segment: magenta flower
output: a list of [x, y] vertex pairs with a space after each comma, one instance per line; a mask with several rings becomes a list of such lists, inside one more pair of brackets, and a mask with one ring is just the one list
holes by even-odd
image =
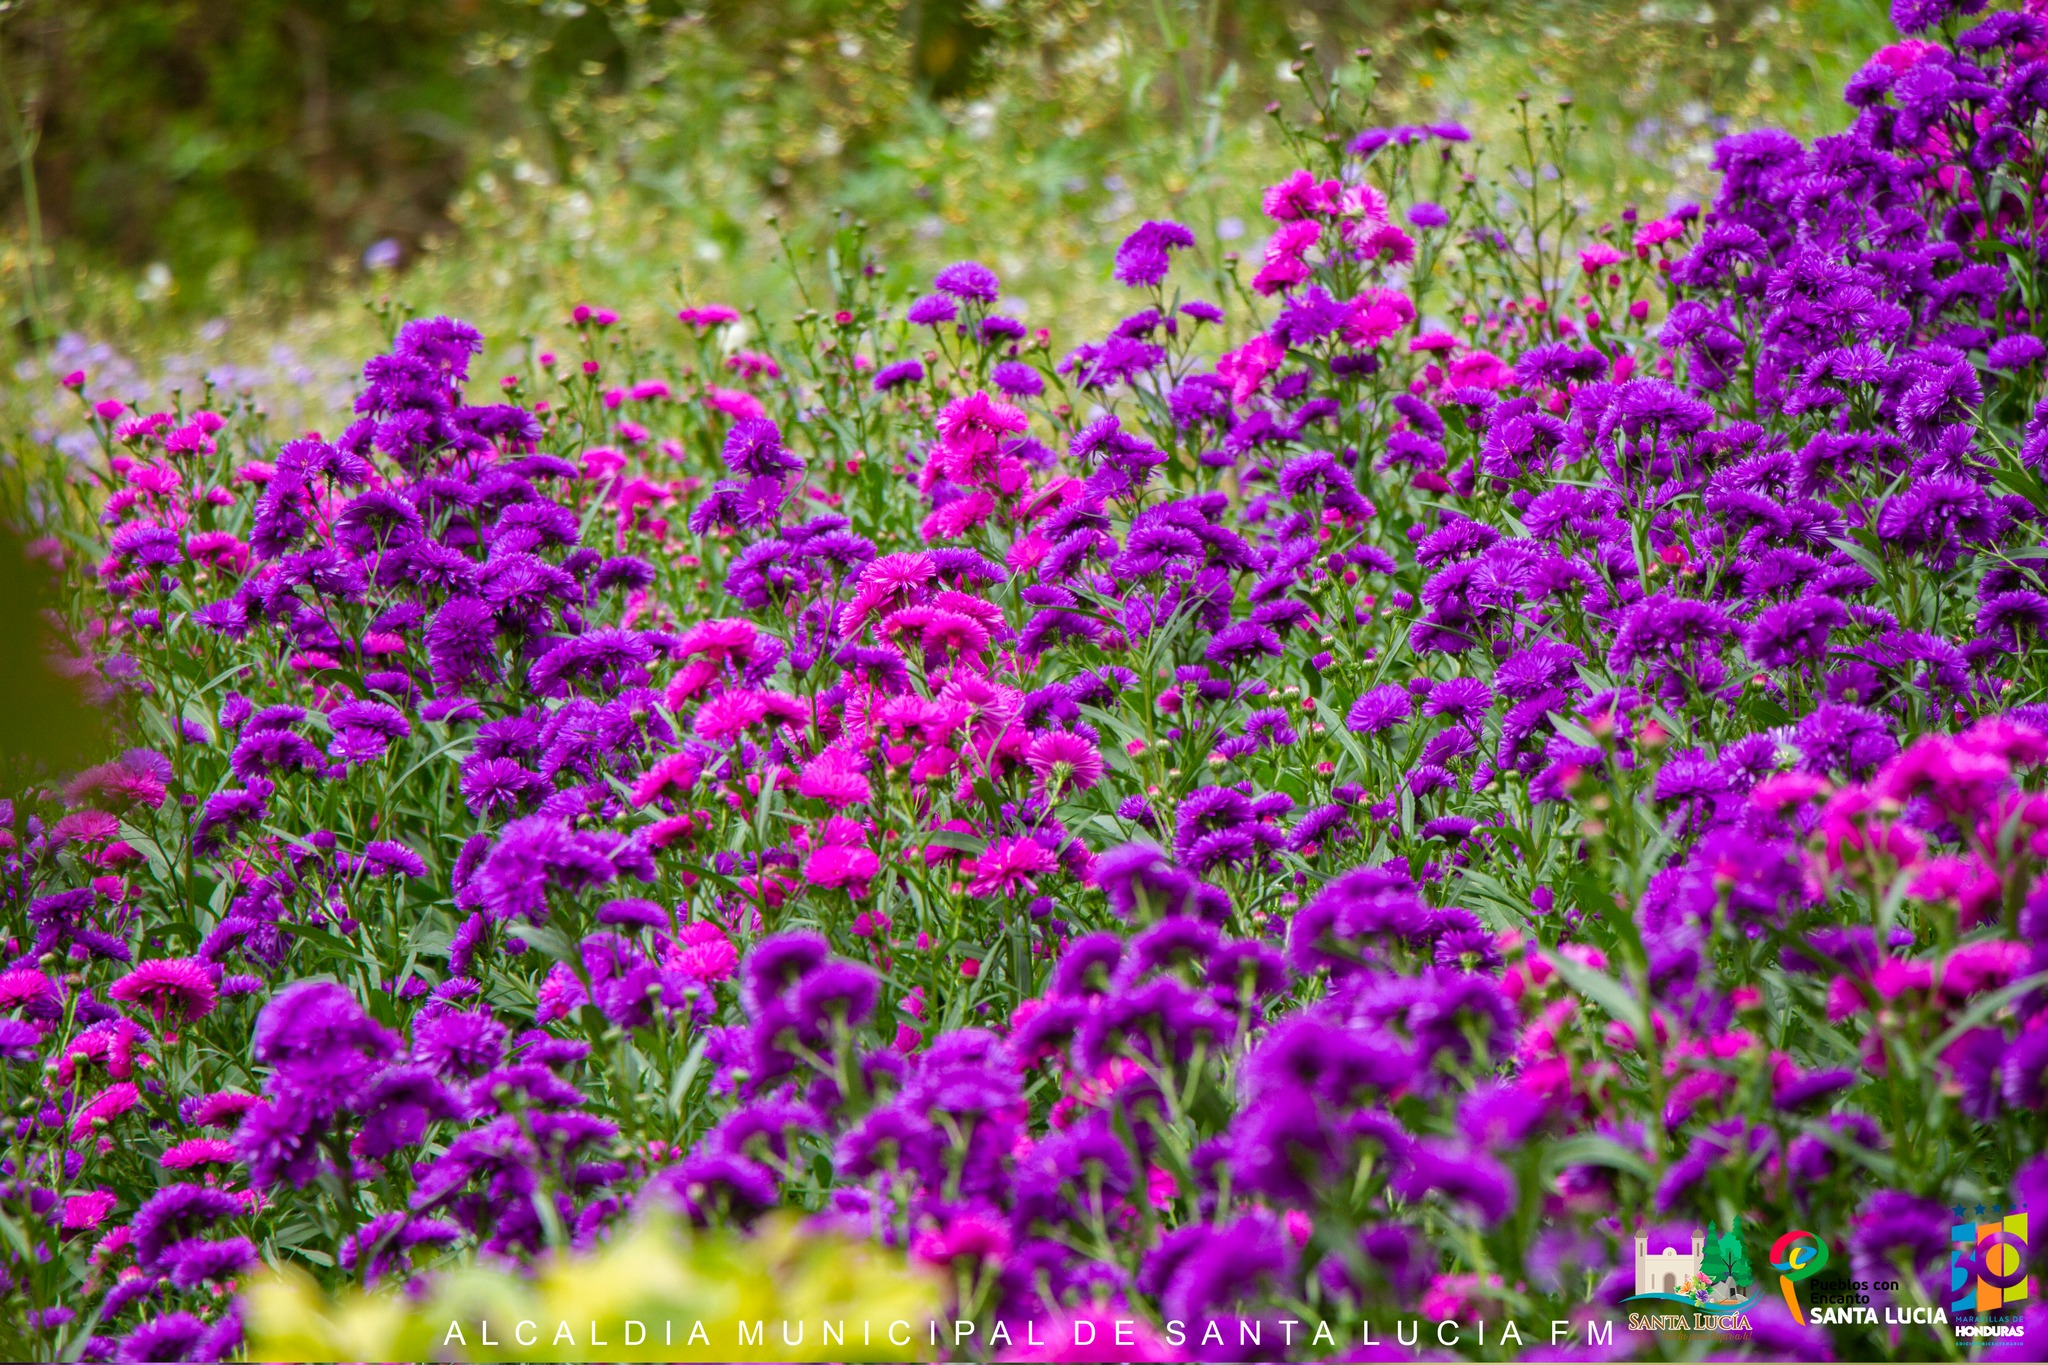
[[194, 959], [156, 959], [142, 963], [107, 989], [110, 998], [149, 1009], [156, 1022], [188, 1023], [212, 1013], [217, 1000], [214, 968]]
[[1042, 797], [1054, 797], [1091, 788], [1102, 778], [1105, 768], [1098, 746], [1092, 738], [1074, 732], [1054, 730], [1033, 737], [1026, 751], [1026, 761], [1035, 776], [1034, 790]]
[[803, 796], [824, 801], [836, 811], [867, 803], [871, 795], [869, 783], [857, 768], [854, 756], [841, 749], [829, 748], [808, 762], [797, 780], [797, 792]]
[[1001, 838], [992, 841], [976, 856], [962, 866], [971, 877], [967, 892], [972, 896], [1011, 895], [1036, 892], [1035, 876], [1057, 868], [1057, 860], [1051, 851], [1031, 839]]

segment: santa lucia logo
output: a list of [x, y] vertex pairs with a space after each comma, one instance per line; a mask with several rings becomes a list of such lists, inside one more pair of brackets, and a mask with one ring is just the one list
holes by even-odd
[[1769, 1252], [1770, 1267], [1779, 1274], [1782, 1293], [1794, 1320], [1802, 1324], [1807, 1322], [1795, 1285], [1816, 1275], [1827, 1267], [1830, 1257], [1828, 1244], [1814, 1233], [1796, 1229], [1783, 1234], [1772, 1245]]
[[[1726, 1232], [1716, 1235], [1712, 1227], [1692, 1231], [1689, 1248], [1683, 1251], [1667, 1243], [1661, 1250], [1651, 1250], [1649, 1233], [1639, 1232], [1636, 1237], [1636, 1293], [1625, 1302], [1653, 1308], [1658, 1300], [1695, 1309], [1689, 1320], [1685, 1314], [1666, 1314], [1643, 1322], [1641, 1327], [1722, 1330], [1747, 1328], [1747, 1319], [1740, 1316], [1758, 1300], [1749, 1291], [1754, 1278], [1741, 1238], [1740, 1222], [1737, 1218]], [[1632, 1329], [1638, 1315], [1631, 1314]]]

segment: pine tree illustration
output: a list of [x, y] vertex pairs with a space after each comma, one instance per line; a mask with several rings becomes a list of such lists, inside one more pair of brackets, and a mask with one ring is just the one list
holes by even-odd
[[1729, 1266], [1722, 1240], [1716, 1237], [1711, 1223], [1706, 1232], [1703, 1261], [1699, 1270], [1709, 1285], [1717, 1284], [1729, 1275]]
[[1738, 1216], [1733, 1222], [1730, 1231], [1724, 1238], [1724, 1259], [1727, 1266], [1726, 1274], [1741, 1290], [1748, 1290], [1753, 1280], [1753, 1274], [1742, 1243], [1740, 1220]]

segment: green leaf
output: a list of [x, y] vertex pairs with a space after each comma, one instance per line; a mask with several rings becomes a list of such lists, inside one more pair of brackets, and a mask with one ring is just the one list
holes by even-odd
[[160, 882], [169, 880], [169, 859], [164, 851], [153, 837], [124, 820], [119, 826], [120, 838], [142, 854], [154, 877]]

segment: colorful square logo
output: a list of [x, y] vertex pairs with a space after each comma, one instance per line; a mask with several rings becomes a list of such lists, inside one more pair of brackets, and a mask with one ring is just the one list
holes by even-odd
[[2028, 1250], [2028, 1213], [2016, 1212], [1988, 1221], [1960, 1222], [1951, 1227], [1951, 1313], [1954, 1318], [1992, 1313], [2030, 1303], [2035, 1292], [2033, 1278], [2026, 1273]]

